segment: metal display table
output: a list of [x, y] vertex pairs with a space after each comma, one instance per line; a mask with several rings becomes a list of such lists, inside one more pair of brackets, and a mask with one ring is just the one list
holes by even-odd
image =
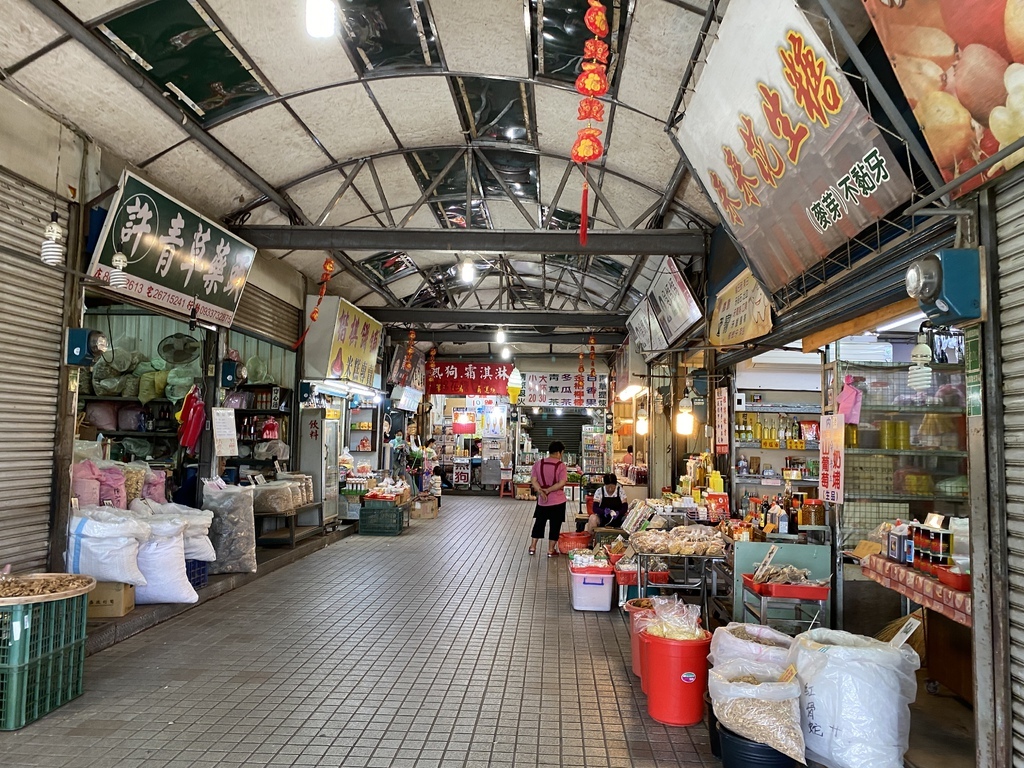
[[[704, 626], [708, 626], [709, 616], [709, 595], [708, 584], [711, 580], [711, 594], [717, 594], [717, 572], [712, 568], [712, 564], [724, 562], [725, 555], [710, 556], [704, 555], [672, 555], [637, 552], [636, 557], [638, 568], [638, 594], [642, 597], [646, 595], [646, 590], [650, 586], [671, 590], [677, 590], [694, 594], [699, 598]], [[670, 570], [683, 571], [683, 581], [670, 581], [666, 583], [650, 583], [650, 561], [654, 558], [660, 558], [668, 563]]]
[[800, 631], [808, 630], [816, 626], [830, 627], [829, 607], [831, 594], [826, 598], [819, 600], [796, 598], [784, 598], [758, 594], [744, 581], [742, 597], [743, 620], [750, 616], [753, 622], [785, 631], [779, 627], [796, 628]]

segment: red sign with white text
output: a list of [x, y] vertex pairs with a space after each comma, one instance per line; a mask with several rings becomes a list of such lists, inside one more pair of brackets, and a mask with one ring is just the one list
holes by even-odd
[[427, 374], [427, 395], [473, 396], [507, 395], [507, 383], [514, 366], [510, 363], [506, 364], [447, 362], [438, 359], [432, 367], [428, 365]]

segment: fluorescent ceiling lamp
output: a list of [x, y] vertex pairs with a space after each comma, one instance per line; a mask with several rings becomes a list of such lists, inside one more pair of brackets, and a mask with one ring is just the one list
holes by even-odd
[[314, 38], [330, 38], [335, 34], [337, 9], [333, 0], [306, 0], [306, 28], [309, 35]]
[[461, 280], [465, 283], [470, 283], [473, 281], [475, 274], [475, 267], [473, 261], [467, 258], [461, 265]]
[[504, 344], [506, 341], [506, 334], [504, 330], [499, 328], [496, 334], [496, 344]]
[[924, 312], [918, 312], [911, 315], [900, 318], [876, 329], [878, 333], [889, 331], [912, 322], [917, 322], [922, 321], [927, 318]]
[[637, 395], [642, 390], [642, 386], [638, 384], [630, 384], [619, 394], [620, 401], [626, 401], [631, 399]]

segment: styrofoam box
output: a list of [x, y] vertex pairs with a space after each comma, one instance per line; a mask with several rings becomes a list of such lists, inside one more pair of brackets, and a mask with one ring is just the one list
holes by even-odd
[[584, 611], [610, 611], [615, 582], [615, 574], [602, 574], [574, 573], [570, 571], [572, 605], [575, 610]]

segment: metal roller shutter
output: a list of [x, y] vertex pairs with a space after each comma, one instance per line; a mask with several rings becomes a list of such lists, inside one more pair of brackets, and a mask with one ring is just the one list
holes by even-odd
[[1007, 543], [1009, 567], [1009, 585], [1010, 669], [1012, 704], [1012, 763], [1015, 768], [1024, 768], [1024, 177], [997, 190], [996, 209], [998, 249], [998, 276], [1002, 354], [1001, 367], [1004, 413], [1004, 444], [1007, 509]]
[[531, 437], [534, 447], [545, 454], [551, 442], [558, 440], [566, 446], [566, 451], [578, 455], [580, 451], [582, 439], [582, 426], [592, 424], [592, 419], [586, 416], [575, 414], [556, 415], [550, 412], [543, 412], [537, 415], [530, 415], [533, 425], [528, 431]]
[[256, 286], [247, 285], [243, 291], [233, 322], [233, 328], [290, 348], [301, 335], [302, 311]]
[[[65, 302], [64, 274], [38, 262], [38, 248], [53, 205], [51, 196], [0, 167], [0, 328], [4, 329], [0, 349], [0, 411], [3, 415], [3, 427], [0, 431], [0, 566], [10, 562], [17, 573], [46, 569], [54, 478], [54, 463]], [[68, 228], [68, 206], [62, 202], [58, 210], [62, 227]]]

